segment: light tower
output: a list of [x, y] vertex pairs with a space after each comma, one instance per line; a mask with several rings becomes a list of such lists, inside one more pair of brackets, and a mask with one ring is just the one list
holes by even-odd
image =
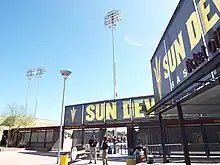
[[28, 80], [28, 84], [27, 93], [25, 107], [25, 111], [27, 111], [28, 107], [28, 99], [30, 91], [31, 83], [32, 78], [33, 80], [35, 69], [29, 69], [27, 72], [26, 77], [27, 75]]
[[117, 96], [117, 87], [116, 78], [117, 80], [116, 75], [116, 70], [115, 53], [115, 44], [114, 31], [116, 28], [116, 23], [122, 20], [122, 12], [119, 10], [113, 10], [109, 12], [105, 15], [104, 22], [105, 26], [106, 26], [112, 29], [112, 43], [113, 53], [112, 51], [113, 58], [112, 56], [113, 64], [113, 85], [114, 97], [113, 96], [114, 100]]
[[38, 99], [39, 89], [40, 79], [45, 72], [46, 72], [45, 68], [40, 67], [42, 68], [37, 68], [36, 71], [35, 76], [38, 80], [37, 81], [37, 87], [36, 96], [35, 105], [34, 114], [34, 118], [36, 118], [37, 107], [38, 103]]
[[26, 75], [28, 78], [28, 82], [29, 80], [28, 84], [27, 97], [26, 99], [25, 110], [29, 109], [28, 108], [28, 99], [30, 91], [31, 84], [31, 80], [34, 80], [32, 79], [37, 78], [38, 80], [37, 84], [36, 97], [35, 103], [34, 114], [33, 113], [35, 119], [36, 117], [36, 113], [37, 109], [38, 99], [39, 88], [40, 78], [42, 77], [42, 73], [43, 74], [47, 71], [43, 68], [41, 67], [39, 68], [35, 68], [29, 69]]
[[[109, 12], [108, 12], [105, 17], [104, 19], [104, 23], [107, 27], [111, 28], [112, 32], [112, 47], [113, 51], [112, 52], [113, 68], [113, 93], [114, 95], [113, 94], [114, 101], [116, 99], [117, 95], [117, 84], [116, 80], [117, 82], [116, 70], [115, 53], [115, 42], [114, 31], [116, 28], [116, 23], [122, 20], [122, 13], [123, 15], [122, 11], [118, 10], [113, 10]], [[116, 154], [116, 143], [114, 143], [114, 152], [112, 153]], [[117, 135], [117, 130], [116, 127], [113, 134], [116, 135]]]

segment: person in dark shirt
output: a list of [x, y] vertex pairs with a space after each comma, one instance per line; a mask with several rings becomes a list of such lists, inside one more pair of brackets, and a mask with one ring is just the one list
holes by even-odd
[[108, 165], [108, 158], [107, 154], [108, 146], [107, 137], [104, 137], [104, 141], [103, 139], [101, 146], [101, 150], [104, 151], [102, 153], [102, 157], [103, 165]]
[[92, 135], [92, 137], [89, 141], [90, 151], [90, 163], [89, 161], [90, 165], [92, 163], [92, 159], [94, 156], [95, 163], [96, 165], [97, 159], [97, 150], [96, 146], [97, 148], [97, 143], [98, 143], [96, 139], [95, 140], [95, 135]]

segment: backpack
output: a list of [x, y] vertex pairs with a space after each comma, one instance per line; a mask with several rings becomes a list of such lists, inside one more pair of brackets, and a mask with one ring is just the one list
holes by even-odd
[[107, 142], [104, 141], [102, 145], [102, 149], [104, 149], [104, 150], [108, 149], [109, 146], [108, 146]]
[[93, 139], [91, 139], [90, 142], [90, 146], [92, 147], [96, 147], [97, 145], [97, 140]]

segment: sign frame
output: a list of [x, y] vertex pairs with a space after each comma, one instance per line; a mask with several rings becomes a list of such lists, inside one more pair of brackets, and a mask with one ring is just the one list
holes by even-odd
[[[213, 55], [208, 52], [208, 54], [211, 54], [212, 59], [209, 59], [202, 64], [187, 77], [185, 78], [183, 82], [182, 82], [173, 89], [169, 91], [166, 95], [162, 97], [159, 96], [158, 92], [159, 92], [158, 88], [156, 84], [156, 78], [154, 74], [153, 65], [154, 59], [155, 61], [156, 54], [158, 50], [165, 41], [166, 43], [166, 36], [168, 32], [174, 21], [176, 21], [176, 17], [178, 17], [179, 12], [184, 2], [189, 1], [187, 0], [180, 0], [165, 30], [153, 55], [151, 59], [152, 75], [153, 85], [154, 89], [154, 93], [156, 100], [156, 104], [153, 108], [152, 106], [151, 110], [147, 112], [150, 113], [156, 111], [163, 105], [169, 101], [170, 101], [176, 96], [188, 88], [190, 88], [193, 84], [198, 83], [200, 82], [198, 81], [211, 73], [218, 67], [219, 67], [220, 53], [219, 48], [218, 52], [214, 52], [217, 54]], [[203, 45], [207, 47], [209, 38], [207, 38], [208, 35], [210, 38], [211, 33], [209, 30], [206, 35], [202, 35], [200, 41], [204, 44], [199, 43], [198, 42], [198, 46]], [[199, 0], [195, 1], [196, 0], [190, 0], [191, 2], [189, 3], [193, 3], [194, 8], [193, 12], [198, 12], [197, 8]], [[218, 21], [212, 28], [216, 26], [218, 26], [214, 28], [220, 28], [220, 22], [218, 19]], [[197, 19], [201, 21], [202, 22], [201, 18], [199, 17], [198, 19], [198, 17], [200, 13], [196, 13], [197, 15]], [[202, 23], [199, 25], [203, 27], [200, 28], [204, 28]], [[204, 29], [201, 29], [201, 34], [203, 30]], [[158, 90], [157, 94], [155, 91]], [[161, 56], [164, 57], [165, 54]], [[160, 97], [160, 99], [156, 99], [159, 98]], [[220, 18], [220, 13], [219, 16]], [[166, 52], [166, 47], [165, 50]], [[186, 56], [188, 55], [187, 53]], [[170, 79], [170, 74], [169, 77]], [[208, 78], [207, 81], [209, 80]]]

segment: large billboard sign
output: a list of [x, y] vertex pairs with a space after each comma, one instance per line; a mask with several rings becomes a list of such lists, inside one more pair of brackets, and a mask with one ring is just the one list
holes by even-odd
[[129, 122], [135, 120], [139, 120], [145, 118], [151, 117], [153, 118], [154, 117], [154, 113], [147, 115], [150, 108], [155, 105], [155, 100], [153, 96], [147, 96], [143, 97], [138, 97], [122, 99], [110, 100], [105, 101], [88, 103], [75, 105], [66, 106], [65, 109], [64, 125], [67, 126], [71, 126], [85, 124], [102, 124], [106, 123], [108, 124], [112, 123]]
[[[179, 4], [172, 17], [166, 29], [154, 54], [151, 60], [152, 75], [153, 79], [154, 93], [156, 101], [157, 102], [161, 100], [173, 91], [177, 92], [183, 85], [187, 80], [192, 79], [189, 81], [195, 80], [200, 78], [195, 76], [203, 66], [207, 66], [211, 61], [215, 57], [219, 54], [220, 46], [220, 0], [180, 0]], [[207, 67], [206, 71], [211, 72], [211, 67]], [[214, 75], [211, 73], [210, 77]]]

